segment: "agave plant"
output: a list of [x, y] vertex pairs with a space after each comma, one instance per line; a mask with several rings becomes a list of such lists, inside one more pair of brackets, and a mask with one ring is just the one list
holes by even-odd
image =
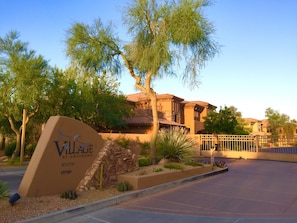
[[3, 199], [9, 196], [9, 194], [8, 196], [9, 191], [7, 186], [4, 182], [0, 181], [0, 199]]
[[160, 157], [163, 158], [173, 161], [181, 162], [185, 160], [185, 158], [189, 157], [193, 151], [196, 145], [196, 143], [193, 139], [186, 136], [188, 132], [187, 129], [178, 127], [171, 127], [173, 128], [165, 129], [161, 129], [158, 135], [157, 142], [157, 152]]

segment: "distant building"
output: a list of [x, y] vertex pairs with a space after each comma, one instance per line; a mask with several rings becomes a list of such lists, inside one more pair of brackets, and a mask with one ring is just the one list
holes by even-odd
[[[157, 106], [159, 122], [160, 128], [164, 128], [172, 126], [180, 126], [188, 128], [191, 134], [203, 133], [204, 129], [204, 117], [213, 110], [217, 107], [206, 102], [198, 101], [185, 101], [184, 99], [171, 94], [157, 94]], [[153, 126], [153, 122], [150, 99], [143, 93], [137, 93], [135, 94], [131, 94], [126, 96], [128, 101], [133, 105], [133, 111], [134, 115], [132, 117], [125, 119], [128, 128], [121, 131], [132, 133], [151, 133]]]
[[265, 135], [267, 132], [267, 121], [254, 119], [255, 118], [242, 118], [244, 119], [246, 123], [248, 128], [251, 130], [251, 134], [254, 135]]
[[[207, 102], [199, 101], [187, 101], [177, 96], [170, 94], [157, 94], [157, 108], [160, 128], [167, 128], [173, 126], [180, 126], [189, 129], [189, 134], [200, 134], [204, 133], [204, 119], [209, 113], [211, 111], [215, 110], [217, 107]], [[145, 93], [137, 93], [126, 95], [127, 100], [133, 107], [133, 116], [124, 120], [127, 124], [127, 128], [119, 130], [124, 133], [141, 133], [143, 134], [152, 132], [153, 126], [153, 120], [150, 100]], [[271, 135], [271, 129], [267, 120], [268, 119], [260, 120], [252, 118], [243, 118], [246, 123], [246, 127], [250, 129], [252, 135]], [[280, 135], [284, 132], [281, 127], [279, 130]], [[293, 135], [297, 136], [297, 126]]]
[[[259, 120], [251, 118], [244, 118], [245, 122], [247, 123], [247, 127], [248, 127], [252, 130], [251, 134], [254, 135], [271, 135], [271, 128], [269, 124], [267, 119]], [[280, 136], [283, 135], [284, 132], [283, 127], [280, 127], [278, 130], [278, 132]], [[297, 136], [297, 125], [294, 132], [294, 136]]]

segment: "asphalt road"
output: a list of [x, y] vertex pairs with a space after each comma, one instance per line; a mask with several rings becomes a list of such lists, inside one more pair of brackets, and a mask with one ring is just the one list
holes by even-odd
[[[204, 178], [183, 184], [176, 187], [142, 197], [136, 198], [105, 208], [99, 208], [95, 211], [87, 211], [79, 215], [75, 215], [75, 210], [68, 210], [68, 213], [74, 212], [72, 216], [66, 220], [55, 221], [55, 215], [51, 215], [47, 220], [35, 219], [35, 222], [45, 222], [76, 223], [80, 222], [93, 223], [127, 223], [131, 222], [136, 223], [161, 223], [165, 222], [176, 223], [247, 223], [255, 222], [260, 223], [297, 223], [297, 163], [282, 162], [258, 160], [247, 160], [239, 159], [237, 160], [226, 160], [229, 168], [228, 172]], [[0, 180], [6, 181], [10, 187], [12, 191], [16, 190], [23, 174], [24, 170], [12, 169], [0, 169]]]
[[248, 223], [252, 222], [287, 223], [297, 223], [297, 163], [292, 163], [256, 160], [232, 160], [233, 162], [229, 164], [229, 171], [218, 175], [212, 176], [178, 186], [174, 188], [147, 196], [130, 200], [113, 206], [95, 211], [71, 218], [61, 223], [76, 223], [80, 222], [95, 223], [124, 223], [129, 222], [138, 223], [159, 223], [163, 222], [178, 223]]
[[23, 177], [26, 167], [1, 167], [0, 165], [0, 180], [6, 183], [9, 189], [9, 191], [10, 195], [11, 195], [17, 192], [19, 185]]

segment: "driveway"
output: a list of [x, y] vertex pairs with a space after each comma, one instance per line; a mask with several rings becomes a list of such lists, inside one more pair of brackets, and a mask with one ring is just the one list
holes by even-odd
[[133, 199], [123, 203], [66, 220], [61, 222], [66, 223], [86, 222], [91, 223], [110, 223], [139, 222], [144, 223], [169, 222], [173, 223], [184, 222], [190, 223], [205, 222], [232, 222], [236, 223], [259, 222], [297, 222], [297, 163], [292, 163], [258, 160], [227, 160], [229, 167], [229, 171], [225, 173], [205, 178], [192, 182], [164, 191], [144, 197]]

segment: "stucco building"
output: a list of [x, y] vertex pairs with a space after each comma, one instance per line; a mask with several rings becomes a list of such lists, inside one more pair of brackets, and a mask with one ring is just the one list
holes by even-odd
[[[244, 118], [244, 119], [247, 124], [247, 128], [248, 126], [251, 130], [251, 134], [254, 135], [271, 135], [271, 128], [269, 124], [267, 119], [259, 120], [252, 118]], [[283, 127], [279, 127], [281, 128], [278, 128], [278, 134], [281, 136], [283, 136], [285, 131], [284, 131]], [[297, 136], [297, 126], [295, 126], [295, 130], [293, 132], [293, 136]]]
[[[208, 113], [217, 107], [209, 103], [200, 101], [185, 101], [184, 99], [171, 94], [157, 94], [157, 106], [160, 128], [174, 126], [181, 126], [185, 127], [189, 129], [190, 134], [202, 133], [204, 129], [203, 121], [204, 122], [203, 116], [204, 118]], [[124, 132], [137, 133], [151, 133], [153, 125], [150, 99], [143, 93], [137, 93], [135, 94], [131, 94], [126, 96], [128, 101], [133, 105], [133, 113], [134, 115], [130, 118], [125, 119], [128, 128], [124, 130]]]

